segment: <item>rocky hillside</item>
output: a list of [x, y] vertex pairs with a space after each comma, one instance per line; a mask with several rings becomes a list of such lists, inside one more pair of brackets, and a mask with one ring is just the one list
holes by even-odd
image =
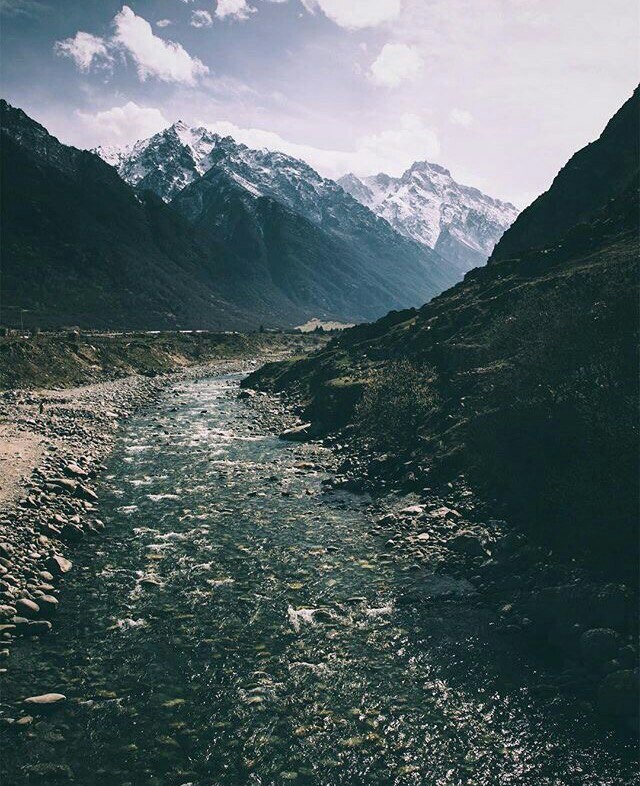
[[47, 327], [65, 325], [113, 328], [251, 327], [256, 319], [242, 306], [224, 299], [217, 284], [224, 261], [222, 250], [209, 245], [206, 249], [192, 239], [193, 231], [187, 221], [151, 193], [139, 196], [99, 156], [63, 145], [22, 111], [0, 102], [2, 191], [2, 324]]
[[512, 516], [544, 544], [585, 559], [605, 574], [637, 580], [638, 300], [638, 154], [640, 95], [637, 90], [606, 127], [600, 138], [576, 154], [559, 174], [548, 191], [525, 210], [499, 243], [487, 266], [468, 273], [463, 281], [418, 310], [394, 311], [374, 324], [357, 326], [343, 333], [318, 354], [302, 361], [269, 366], [246, 383], [295, 393], [315, 431], [324, 432], [348, 426], [353, 445], [372, 459], [371, 472], [421, 486], [462, 472], [510, 508]]
[[462, 274], [485, 263], [504, 232], [513, 222], [519, 213], [514, 205], [489, 197], [475, 188], [458, 184], [446, 168], [424, 161], [416, 162], [398, 179], [382, 173], [370, 177], [360, 178], [350, 173], [338, 181], [345, 191], [390, 223], [398, 232], [435, 250]]
[[246, 302], [258, 302], [260, 308], [301, 315], [356, 321], [378, 317], [390, 309], [420, 304], [461, 278], [459, 270], [429, 248], [401, 234], [333, 182], [321, 176], [305, 162], [277, 152], [250, 149], [228, 137], [221, 137], [203, 128], [190, 128], [180, 122], [126, 149], [97, 149], [140, 194], [149, 189], [173, 206], [196, 226], [198, 239], [206, 246], [220, 244], [235, 261], [224, 270], [228, 293], [240, 292]]

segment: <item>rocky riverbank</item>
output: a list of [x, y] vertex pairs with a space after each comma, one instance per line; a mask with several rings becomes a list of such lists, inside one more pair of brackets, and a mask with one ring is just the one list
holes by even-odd
[[11, 390], [0, 394], [0, 641], [1, 673], [7, 670], [12, 644], [16, 637], [44, 635], [54, 626], [59, 600], [58, 595], [66, 576], [73, 567], [73, 548], [81, 541], [99, 536], [104, 527], [100, 515], [96, 481], [123, 423], [141, 408], [152, 406], [168, 385], [182, 379], [206, 376], [224, 371], [244, 371], [256, 366], [254, 360], [234, 360], [193, 367], [177, 373], [152, 376], [136, 375], [64, 390]]
[[[481, 500], [468, 486], [462, 475], [452, 482], [429, 485], [417, 482], [422, 473], [410, 463], [399, 467], [390, 456], [371, 456], [357, 450], [347, 432], [338, 432], [321, 440], [333, 449], [337, 465], [332, 487], [373, 494], [380, 512], [374, 531], [387, 554], [410, 554], [417, 564], [455, 577], [476, 594], [478, 603], [492, 612], [494, 629], [506, 638], [535, 666], [541, 678], [535, 689], [550, 702], [561, 702], [569, 698], [597, 711], [607, 725], [614, 725], [626, 733], [638, 733], [638, 649], [637, 598], [630, 587], [599, 578], [578, 562], [560, 556], [534, 542], [509, 522], [503, 508], [494, 500]], [[283, 428], [281, 438], [301, 442], [313, 438], [312, 424], [289, 420], [275, 420], [273, 426]], [[303, 412], [295, 398], [275, 394], [267, 399], [278, 412]], [[417, 584], [402, 600], [410, 606], [430, 603], [429, 587]], [[245, 389], [241, 394], [265, 407], [265, 399]]]

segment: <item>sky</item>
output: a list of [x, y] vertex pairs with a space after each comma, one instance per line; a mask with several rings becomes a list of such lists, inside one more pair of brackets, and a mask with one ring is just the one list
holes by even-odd
[[0, 0], [0, 78], [3, 97], [40, 122], [63, 142], [81, 147], [127, 144], [150, 135], [180, 119], [191, 125], [205, 125], [253, 147], [269, 147], [304, 159], [326, 176], [336, 177], [350, 171], [363, 175], [385, 172], [396, 177], [418, 159], [447, 166], [456, 180], [523, 207], [545, 190], [572, 153], [596, 137], [639, 81], [637, 0], [259, 0], [103, 0]]

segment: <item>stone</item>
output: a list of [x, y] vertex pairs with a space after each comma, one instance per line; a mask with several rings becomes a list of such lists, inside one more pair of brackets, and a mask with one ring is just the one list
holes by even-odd
[[88, 473], [75, 463], [71, 462], [65, 466], [64, 471], [67, 475], [83, 478], [88, 477]]
[[298, 442], [305, 441], [310, 437], [310, 431], [312, 424], [309, 422], [285, 430], [278, 436], [281, 440]]
[[72, 523], [68, 523], [64, 525], [60, 534], [61, 538], [66, 542], [73, 543], [79, 542], [84, 536], [84, 531], [78, 526]]
[[616, 657], [618, 651], [620, 639], [619, 634], [614, 630], [606, 628], [596, 628], [585, 631], [580, 638], [580, 652], [585, 665], [592, 668], [596, 668]]
[[10, 543], [4, 542], [0, 542], [0, 557], [8, 558], [13, 552], [13, 548]]
[[479, 536], [472, 532], [467, 530], [463, 530], [450, 539], [447, 544], [450, 549], [460, 554], [473, 557], [480, 556], [485, 556], [486, 554], [482, 541]]
[[66, 695], [59, 693], [53, 692], [49, 693], [32, 696], [25, 699], [23, 703], [32, 708], [49, 708], [61, 706], [66, 700]]
[[623, 669], [607, 674], [599, 685], [597, 698], [599, 709], [605, 714], [615, 716], [630, 716], [637, 715], [640, 701], [639, 682], [638, 670]]
[[17, 611], [15, 607], [10, 605], [2, 604], [0, 607], [0, 619], [7, 619], [12, 617], [16, 615]]
[[17, 600], [15, 605], [17, 615], [28, 618], [37, 618], [40, 613], [40, 606], [35, 602], [26, 598], [22, 598]]
[[58, 599], [51, 595], [46, 594], [38, 597], [38, 602], [42, 615], [46, 617], [49, 617], [56, 612], [59, 604]]
[[41, 620], [32, 620], [22, 617], [17, 616], [13, 618], [16, 633], [23, 636], [35, 636], [45, 634], [51, 631], [52, 627], [51, 623], [49, 621]]
[[76, 495], [81, 498], [91, 501], [98, 501], [98, 495], [93, 490], [86, 486], [78, 483], [76, 490]]
[[49, 572], [55, 575], [59, 575], [64, 574], [70, 571], [72, 567], [72, 562], [59, 555], [53, 555], [47, 559], [45, 566]]

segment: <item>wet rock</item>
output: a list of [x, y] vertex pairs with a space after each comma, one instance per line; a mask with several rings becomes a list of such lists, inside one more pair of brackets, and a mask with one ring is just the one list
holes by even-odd
[[59, 555], [54, 555], [46, 560], [45, 566], [50, 573], [56, 575], [64, 574], [70, 571], [72, 567], [72, 562]]
[[637, 715], [640, 701], [639, 682], [639, 675], [638, 670], [631, 670], [627, 669], [615, 671], [606, 675], [598, 689], [598, 707], [605, 714], [615, 716], [630, 716]]
[[615, 657], [618, 651], [620, 638], [618, 633], [612, 629], [602, 628], [596, 628], [585, 631], [580, 638], [580, 652], [585, 665], [592, 668], [596, 668]]
[[0, 557], [8, 559], [13, 552], [13, 546], [6, 542], [0, 542]]

